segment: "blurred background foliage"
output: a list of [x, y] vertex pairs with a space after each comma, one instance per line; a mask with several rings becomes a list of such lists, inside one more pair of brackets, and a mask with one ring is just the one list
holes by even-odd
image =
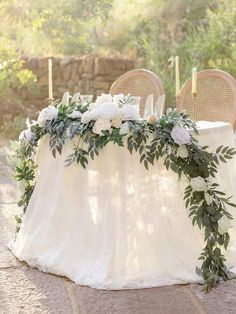
[[174, 105], [174, 55], [180, 55], [180, 72], [182, 85], [191, 75], [191, 68], [196, 65], [198, 70], [209, 68], [219, 68], [236, 76], [236, 0], [104, 0], [60, 0], [48, 2], [48, 0], [0, 0], [0, 9], [1, 26], [0, 33], [0, 96], [7, 91], [8, 86], [15, 88], [24, 86], [31, 87], [35, 84], [35, 78], [31, 72], [22, 68], [21, 56], [70, 55], [81, 55], [89, 53], [94, 53], [102, 55], [119, 55], [137, 59], [140, 67], [144, 67], [154, 71], [162, 78], [167, 96], [168, 105]]

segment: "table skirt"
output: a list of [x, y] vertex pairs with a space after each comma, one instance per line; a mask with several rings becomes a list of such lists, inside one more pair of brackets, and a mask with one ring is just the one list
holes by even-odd
[[[176, 174], [165, 169], [161, 160], [148, 171], [140, 164], [138, 153], [129, 154], [128, 149], [109, 144], [94, 161], [90, 160], [86, 170], [75, 164], [68, 167], [63, 166], [65, 160], [73, 148], [69, 140], [64, 147], [62, 153], [54, 159], [50, 151], [47, 135], [40, 142], [37, 156], [38, 160], [37, 183], [17, 237], [10, 246], [15, 256], [40, 270], [68, 277], [76, 283], [100, 289], [131, 289], [186, 283], [203, 282], [194, 270], [201, 264], [198, 258], [204, 246], [203, 233], [197, 227], [193, 227], [183, 200], [184, 182], [178, 183]], [[212, 124], [200, 123], [200, 133], [199, 140], [213, 149], [221, 144], [234, 146], [232, 127], [224, 123]], [[228, 194], [236, 196], [236, 159], [220, 165], [217, 180]], [[230, 230], [231, 240], [227, 255], [227, 263], [230, 268], [236, 266], [236, 221]], [[232, 215], [236, 217], [236, 208], [230, 208]]]

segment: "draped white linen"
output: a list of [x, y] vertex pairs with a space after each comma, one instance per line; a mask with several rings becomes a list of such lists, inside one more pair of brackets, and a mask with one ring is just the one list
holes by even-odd
[[[178, 184], [176, 175], [164, 167], [161, 160], [148, 171], [140, 164], [138, 154], [130, 155], [127, 149], [109, 144], [94, 161], [90, 160], [86, 169], [76, 165], [64, 166], [65, 159], [71, 153], [72, 145], [68, 140], [61, 155], [54, 159], [50, 151], [47, 135], [40, 142], [38, 152], [38, 162], [37, 183], [24, 218], [22, 226], [16, 240], [11, 243], [11, 249], [18, 258], [43, 271], [65, 276], [79, 284], [101, 289], [116, 289], [141, 288], [186, 283], [201, 282], [194, 269], [202, 263], [197, 260], [204, 246], [202, 231], [192, 225], [183, 201], [184, 182]], [[235, 145], [232, 127], [225, 123], [199, 122], [200, 132], [199, 141], [213, 149], [222, 144], [231, 146]], [[218, 181], [227, 193], [236, 196], [236, 158], [225, 164], [220, 164]], [[236, 266], [236, 209], [229, 208], [235, 218], [234, 225], [230, 231], [231, 241], [227, 255], [229, 267]]]

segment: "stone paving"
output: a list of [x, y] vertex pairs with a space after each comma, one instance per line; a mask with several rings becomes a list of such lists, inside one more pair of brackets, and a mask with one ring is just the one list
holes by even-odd
[[135, 290], [111, 291], [98, 290], [87, 287], [78, 286], [69, 280], [65, 278], [43, 273], [35, 269], [30, 268], [24, 263], [18, 261], [7, 248], [7, 243], [14, 237], [15, 229], [15, 225], [14, 216], [19, 210], [16, 204], [17, 196], [16, 184], [12, 178], [12, 174], [10, 169], [7, 165], [6, 158], [8, 151], [8, 145], [1, 143], [0, 150], [0, 314], [32, 314], [43, 313], [68, 314], [72, 313], [89, 314], [196, 314], [210, 313], [209, 314], [236, 314], [236, 279], [220, 284], [207, 294], [203, 293], [201, 285], [179, 285], [167, 287]]

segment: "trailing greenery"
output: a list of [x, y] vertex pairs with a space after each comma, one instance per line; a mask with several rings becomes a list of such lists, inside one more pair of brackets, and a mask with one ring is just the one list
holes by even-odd
[[[232, 275], [227, 268], [225, 262], [224, 250], [227, 250], [230, 238], [228, 231], [228, 227], [222, 231], [222, 220], [226, 219], [227, 224], [233, 218], [228, 210], [230, 206], [236, 207], [221, 189], [214, 180], [219, 162], [226, 162], [236, 154], [235, 148], [221, 146], [214, 152], [209, 152], [206, 145], [202, 147], [193, 135], [193, 131], [197, 132], [196, 126], [185, 113], [180, 113], [175, 110], [170, 110], [158, 120], [151, 123], [145, 120], [122, 121], [128, 125], [128, 131], [121, 134], [121, 127], [112, 127], [110, 131], [105, 130], [98, 134], [93, 132], [95, 121], [91, 120], [87, 123], [83, 123], [80, 116], [72, 119], [71, 115], [74, 111], [85, 114], [89, 107], [89, 103], [84, 104], [80, 101], [70, 101], [68, 105], [63, 102], [57, 102], [57, 117], [46, 121], [42, 127], [37, 121], [28, 126], [31, 132], [28, 141], [25, 133], [21, 138], [12, 157], [15, 161], [16, 179], [25, 185], [19, 203], [25, 213], [35, 185], [35, 170], [37, 166], [35, 156], [39, 139], [47, 134], [49, 138], [49, 144], [53, 155], [56, 159], [57, 154], [61, 154], [66, 140], [70, 140], [73, 144], [73, 149], [70, 155], [65, 159], [65, 166], [69, 166], [74, 162], [84, 168], [94, 159], [99, 157], [100, 152], [110, 143], [122, 147], [126, 146], [130, 153], [139, 155], [141, 164], [148, 170], [159, 160], [165, 165], [166, 169], [175, 172], [180, 180], [185, 179], [187, 182], [183, 197], [187, 209], [194, 225], [198, 225], [199, 229], [203, 229], [205, 238], [205, 246], [199, 259], [202, 263], [201, 267], [196, 270], [204, 279], [207, 291], [221, 279], [226, 280], [230, 279]], [[185, 144], [176, 141], [173, 133], [175, 128], [180, 128], [184, 133], [180, 140], [181, 142], [185, 136]], [[21, 223], [21, 217], [17, 217], [18, 231]]]

